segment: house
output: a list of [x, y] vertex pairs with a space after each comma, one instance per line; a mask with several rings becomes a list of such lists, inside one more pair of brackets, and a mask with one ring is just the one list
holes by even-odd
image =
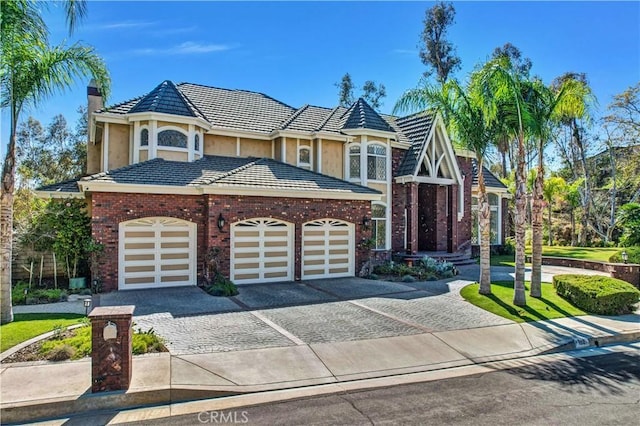
[[[41, 188], [39, 194], [49, 197], [83, 197], [87, 200], [94, 238], [106, 246], [98, 264], [105, 291], [196, 284], [209, 254], [215, 250], [218, 269], [237, 284], [349, 276], [357, 275], [369, 256], [369, 242], [379, 257], [389, 257], [391, 253], [454, 252], [470, 248], [472, 237], [473, 154], [453, 147], [440, 116], [432, 111], [401, 117], [379, 114], [361, 98], [348, 108], [305, 105], [296, 109], [262, 93], [164, 81], [145, 95], [105, 109], [98, 87], [88, 86], [89, 128], [86, 177]], [[505, 187], [496, 180], [497, 218], [499, 224]], [[495, 243], [500, 243], [501, 231], [497, 231]]]

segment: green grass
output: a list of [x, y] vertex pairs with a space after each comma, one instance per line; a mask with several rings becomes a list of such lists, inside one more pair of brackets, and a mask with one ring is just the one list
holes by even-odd
[[461, 290], [462, 297], [471, 303], [487, 311], [516, 322], [527, 322], [582, 315], [588, 314], [586, 312], [576, 307], [556, 294], [552, 284], [548, 283], [542, 283], [542, 298], [538, 299], [529, 297], [529, 282], [526, 283], [527, 293], [527, 306], [521, 307], [513, 305], [513, 281], [503, 281], [492, 283], [492, 296], [483, 296], [478, 293], [479, 284], [472, 284], [465, 287]]
[[84, 316], [77, 314], [66, 314], [15, 314], [13, 322], [0, 326], [0, 353], [18, 344], [37, 336], [53, 330], [55, 326], [61, 325], [65, 327], [76, 324], [81, 323]]
[[[611, 256], [622, 250], [621, 248], [615, 247], [609, 247], [605, 248], [599, 247], [579, 247], [557, 246], [543, 246], [543, 256], [560, 257], [564, 257], [576, 259], [589, 260], [608, 262]], [[527, 248], [526, 253], [531, 254], [531, 249]]]
[[[617, 247], [610, 247], [606, 248], [596, 247], [580, 247], [558, 246], [543, 246], [543, 256], [572, 258], [576, 259], [609, 262], [609, 258], [613, 255], [622, 251], [624, 249]], [[491, 255], [491, 266], [506, 266], [515, 267], [514, 255]], [[525, 251], [526, 255], [531, 255], [531, 247], [527, 246]]]

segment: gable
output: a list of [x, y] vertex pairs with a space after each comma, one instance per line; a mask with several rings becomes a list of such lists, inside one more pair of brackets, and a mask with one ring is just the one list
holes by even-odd
[[395, 179], [402, 182], [415, 181], [423, 183], [440, 184], [462, 184], [462, 178], [452, 145], [443, 122], [439, 114], [425, 114], [414, 117], [411, 127], [416, 128], [415, 134], [418, 138], [413, 140], [410, 148], [406, 151], [405, 156]]

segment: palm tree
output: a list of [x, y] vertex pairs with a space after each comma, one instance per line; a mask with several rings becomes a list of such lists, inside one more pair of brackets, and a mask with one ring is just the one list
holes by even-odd
[[[2, 101], [1, 106], [10, 110], [10, 138], [2, 173], [0, 204], [0, 250], [1, 270], [0, 274], [1, 310], [0, 322], [4, 324], [13, 320], [11, 301], [11, 267], [13, 231], [13, 203], [16, 163], [16, 132], [21, 113], [26, 106], [36, 104], [58, 92], [70, 87], [77, 77], [93, 77], [101, 84], [105, 96], [109, 94], [110, 80], [103, 60], [94, 52], [93, 48], [79, 44], [68, 47], [63, 44], [53, 47], [48, 44], [48, 31], [34, 2], [26, 0], [8, 0], [3, 2], [0, 26], [2, 34], [0, 62], [0, 88]], [[76, 0], [66, 3], [67, 21], [71, 30], [83, 15], [85, 8], [85, 2]]]
[[485, 116], [480, 94], [475, 83], [477, 78], [472, 75], [471, 82], [466, 88], [461, 87], [459, 83], [453, 79], [447, 81], [440, 86], [436, 87], [425, 84], [421, 87], [405, 92], [395, 105], [393, 112], [413, 110], [424, 110], [432, 107], [442, 113], [445, 122], [451, 133], [455, 137], [466, 147], [476, 154], [478, 169], [478, 190], [479, 200], [478, 220], [480, 231], [480, 262], [479, 293], [485, 295], [491, 294], [490, 260], [490, 209], [483, 175], [482, 171], [487, 150], [494, 138], [494, 127], [488, 124]]
[[527, 76], [505, 56], [501, 56], [487, 63], [478, 73], [479, 84], [482, 98], [481, 104], [485, 105], [487, 116], [492, 123], [500, 122], [502, 126], [506, 126], [509, 134], [517, 139], [516, 170], [515, 212], [514, 217], [516, 251], [515, 258], [514, 305], [521, 306], [526, 305], [526, 299], [524, 282], [525, 260], [526, 194], [527, 196], [526, 184], [525, 163], [526, 159], [525, 132], [529, 118], [528, 110], [524, 97]]
[[557, 176], [553, 176], [550, 178], [545, 180], [543, 188], [543, 197], [548, 209], [547, 228], [548, 226], [548, 246], [554, 245], [553, 244], [552, 219], [551, 221], [553, 203], [561, 193], [565, 193], [567, 189], [566, 181], [561, 177]]
[[530, 295], [537, 298], [542, 297], [541, 290], [541, 279], [544, 201], [544, 148], [550, 138], [553, 125], [559, 122], [562, 117], [570, 116], [580, 118], [585, 115], [590, 91], [588, 87], [579, 80], [568, 78], [563, 80], [561, 86], [554, 90], [546, 86], [538, 79], [528, 82], [527, 99], [527, 104], [530, 116], [529, 127], [529, 132], [537, 141], [536, 151], [538, 160], [536, 175], [533, 188], [532, 225], [532, 269]]

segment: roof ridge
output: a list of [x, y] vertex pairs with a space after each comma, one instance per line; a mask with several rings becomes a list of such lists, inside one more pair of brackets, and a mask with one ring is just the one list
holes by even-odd
[[279, 130], [283, 130], [290, 124], [299, 116], [301, 115], [303, 111], [309, 107], [309, 104], [304, 104], [303, 106], [298, 109], [285, 120], [282, 125], [279, 126]]
[[319, 131], [324, 128], [333, 115], [337, 112], [340, 107], [341, 106], [337, 106], [332, 109], [331, 110], [327, 116], [318, 126], [315, 130], [315, 131]]
[[272, 100], [286, 107], [296, 110], [296, 108], [289, 105], [262, 92], [244, 89], [231, 89], [214, 86], [197, 83], [182, 82], [178, 85], [191, 85], [196, 86], [213, 89], [222, 90], [230, 92], [241, 92], [250, 93], [263, 96], [264, 97]]
[[175, 88], [180, 97], [187, 103], [187, 106], [191, 109], [195, 116], [201, 115], [200, 116], [200, 118], [204, 118], [206, 121], [206, 116], [180, 89], [179, 87], [172, 82], [171, 83]]

